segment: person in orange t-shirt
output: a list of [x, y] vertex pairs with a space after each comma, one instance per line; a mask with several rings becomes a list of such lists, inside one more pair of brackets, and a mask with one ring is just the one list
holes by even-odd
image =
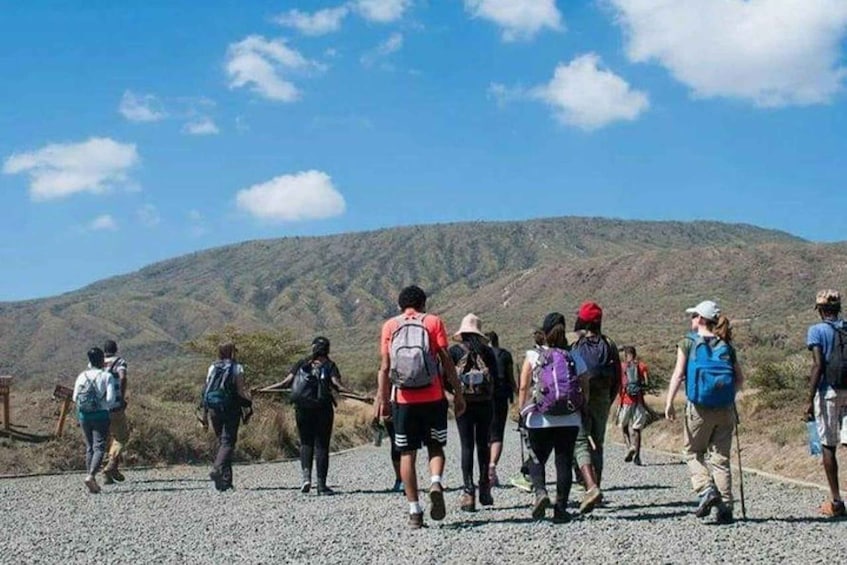
[[638, 360], [635, 347], [630, 346], [623, 347], [624, 359], [622, 365], [619, 399], [620, 403], [617, 422], [621, 428], [628, 450], [625, 460], [639, 466], [642, 464], [640, 455], [641, 447], [641, 431], [647, 425], [648, 414], [644, 399], [644, 392], [648, 383], [648, 369], [646, 364]]
[[[429, 496], [431, 508], [430, 515], [433, 520], [442, 520], [446, 514], [442, 482], [445, 461], [444, 448], [447, 442], [447, 421], [448, 403], [444, 388], [444, 379], [449, 382], [455, 394], [453, 399], [455, 416], [461, 415], [465, 407], [454, 364], [447, 350], [448, 338], [444, 323], [438, 316], [426, 313], [426, 293], [417, 286], [408, 286], [399, 293], [398, 304], [402, 314], [386, 321], [382, 328], [380, 343], [381, 363], [378, 375], [378, 391], [374, 409], [374, 417], [381, 420], [391, 418], [395, 432], [395, 445], [401, 454], [400, 473], [409, 507], [409, 527], [420, 528], [423, 524], [423, 513], [419, 502], [416, 465], [417, 450], [425, 445], [428, 450], [431, 481]], [[427, 384], [413, 388], [398, 386], [388, 378], [396, 367], [392, 362], [392, 344], [395, 334], [405, 322], [414, 319], [425, 328], [428, 346], [426, 365], [432, 380]]]

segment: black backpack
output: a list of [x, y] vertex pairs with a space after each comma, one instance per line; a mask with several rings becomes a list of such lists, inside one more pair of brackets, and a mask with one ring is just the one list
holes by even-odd
[[835, 324], [829, 323], [834, 331], [833, 340], [830, 356], [825, 362], [824, 379], [827, 384], [835, 389], [847, 390], [847, 330], [837, 327]]
[[206, 409], [218, 412], [225, 412], [230, 410], [234, 407], [235, 403], [236, 390], [234, 372], [234, 363], [219, 361], [214, 364], [214, 369], [207, 378], [204, 388], [203, 395], [203, 404]]
[[584, 336], [580, 338], [572, 348], [572, 350], [578, 353], [582, 358], [587, 368], [590, 379], [607, 379], [611, 383], [617, 374], [616, 367], [616, 359], [614, 353], [614, 348], [606, 337], [602, 336]]
[[330, 381], [331, 377], [328, 373], [330, 362], [328, 361], [317, 367], [312, 364], [311, 360], [305, 360], [300, 365], [295, 374], [291, 392], [291, 402], [302, 408], [310, 408], [333, 403], [333, 398], [330, 389]]

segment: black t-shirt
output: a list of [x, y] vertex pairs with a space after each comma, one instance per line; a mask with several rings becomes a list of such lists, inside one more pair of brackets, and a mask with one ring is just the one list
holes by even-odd
[[511, 398], [515, 391], [512, 390], [512, 380], [510, 377], [514, 378], [514, 368], [513, 357], [507, 349], [491, 347], [496, 359], [497, 370], [498, 378], [495, 382], [495, 396], [500, 399]]

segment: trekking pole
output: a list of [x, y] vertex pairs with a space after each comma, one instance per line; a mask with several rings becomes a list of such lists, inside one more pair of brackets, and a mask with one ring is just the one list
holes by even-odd
[[734, 403], [733, 406], [735, 417], [735, 430], [737, 454], [739, 473], [739, 488], [741, 505], [742, 517], [745, 521], [747, 518], [745, 501], [743, 477], [743, 469], [741, 457], [740, 436], [739, 429], [740, 420], [737, 407]]

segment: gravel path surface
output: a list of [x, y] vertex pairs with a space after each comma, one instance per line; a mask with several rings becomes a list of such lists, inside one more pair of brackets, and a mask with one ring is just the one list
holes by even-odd
[[[208, 468], [190, 467], [128, 472], [125, 484], [104, 487], [102, 495], [88, 495], [78, 475], [0, 480], [0, 563], [218, 563], [235, 562], [260, 563], [299, 562], [328, 563], [552, 563], [556, 562], [631, 563], [838, 563], [847, 552], [847, 522], [829, 522], [815, 514], [824, 492], [774, 483], [752, 475], [744, 476], [749, 520], [722, 527], [692, 517], [695, 501], [688, 489], [687, 468], [671, 457], [646, 452], [644, 468], [622, 463], [622, 449], [609, 447], [605, 483], [606, 503], [589, 516], [563, 525], [532, 521], [529, 516], [530, 495], [511, 487], [494, 489], [495, 506], [472, 514], [458, 511], [458, 436], [451, 430], [446, 476], [448, 516], [441, 524], [427, 519], [427, 527], [414, 532], [407, 529], [407, 505], [402, 495], [384, 491], [394, 482], [386, 442], [379, 448], [368, 446], [332, 457], [329, 484], [339, 492], [333, 497], [300, 494], [297, 462], [236, 466], [234, 492], [216, 493], [207, 477]], [[500, 479], [519, 468], [518, 434], [508, 433]], [[575, 504], [582, 491], [575, 489], [570, 498]], [[548, 481], [552, 479], [552, 462], [548, 463]], [[429, 477], [420, 463], [421, 478]]]

